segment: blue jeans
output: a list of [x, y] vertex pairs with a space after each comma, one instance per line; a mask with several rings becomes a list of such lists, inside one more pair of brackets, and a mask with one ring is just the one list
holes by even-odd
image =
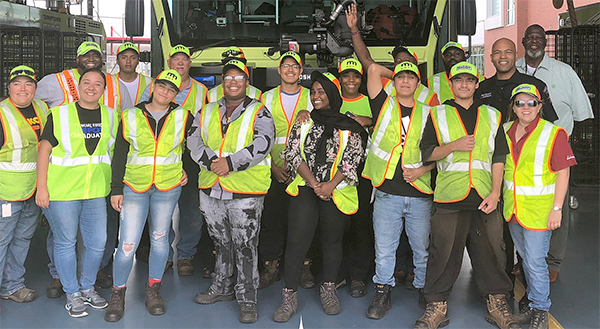
[[[54, 239], [54, 263], [65, 292], [69, 295], [81, 290], [87, 290], [93, 288], [104, 250], [106, 239], [106, 222], [107, 218], [105, 197], [92, 199], [63, 201], [50, 201], [49, 208], [43, 210], [50, 225]], [[77, 266], [76, 245], [78, 229], [80, 231], [85, 249], [82, 259], [80, 278], [77, 278]]]
[[8, 217], [0, 217], [0, 296], [7, 296], [12, 294], [20, 289], [25, 287], [24, 281], [24, 277], [26, 270], [24, 265], [30, 245], [31, 239], [35, 232], [41, 210], [35, 203], [35, 196], [23, 201], [0, 201], [1, 205], [10, 205], [11, 213]]
[[406, 231], [413, 253], [414, 272], [415, 276], [413, 284], [416, 288], [424, 288], [428, 251], [432, 202], [431, 198], [408, 197], [390, 194], [376, 190], [373, 215], [373, 224], [375, 236], [375, 254], [376, 272], [373, 278], [374, 283], [395, 286], [394, 272], [396, 261], [396, 252], [405, 221], [406, 223]]
[[[200, 239], [202, 226], [204, 221], [204, 217], [200, 211], [197, 184], [193, 184], [198, 180], [193, 181], [189, 177], [190, 181], [186, 186], [182, 187], [182, 192], [178, 202], [180, 212], [178, 229], [180, 238], [175, 248], [177, 249], [177, 259], [192, 259], [196, 253], [196, 247]], [[171, 227], [169, 238], [169, 246], [172, 246], [175, 236], [175, 231]], [[168, 260], [173, 260], [174, 248], [169, 248], [169, 253]]]
[[527, 291], [528, 297], [531, 302], [529, 307], [544, 311], [549, 311], [551, 304], [549, 297], [550, 291], [550, 285], [548, 273], [548, 266], [545, 259], [548, 255], [552, 231], [548, 230], [540, 231], [529, 230], [523, 227], [519, 224], [509, 223], [509, 229], [515, 246], [519, 254], [522, 258], [522, 262], [525, 276], [527, 283]]
[[148, 191], [141, 193], [134, 192], [130, 187], [125, 186], [123, 190], [123, 206], [121, 212], [121, 217], [119, 233], [119, 244], [113, 261], [113, 274], [114, 286], [121, 287], [126, 285], [132, 266], [134, 258], [147, 218], [149, 218], [150, 245], [149, 266], [149, 278], [161, 281], [169, 250], [169, 232], [171, 225], [173, 213], [181, 192], [180, 185], [168, 191], [160, 191], [153, 185]]

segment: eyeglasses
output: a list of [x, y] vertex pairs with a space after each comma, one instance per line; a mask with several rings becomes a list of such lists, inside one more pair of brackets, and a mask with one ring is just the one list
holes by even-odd
[[280, 66], [282, 69], [286, 69], [291, 68], [296, 70], [300, 69], [300, 65], [296, 64], [283, 64]]
[[245, 80], [246, 78], [246, 77], [241, 75], [235, 76], [231, 76], [227, 75], [229, 76], [224, 76], [223, 79], [224, 82], [229, 83], [233, 80], [238, 81], [236, 82], [241, 82]]
[[526, 106], [531, 107], [535, 107], [540, 104], [541, 104], [541, 102], [536, 100], [530, 100], [526, 101], [520, 100], [516, 100], [514, 104], [516, 107], [521, 108]]

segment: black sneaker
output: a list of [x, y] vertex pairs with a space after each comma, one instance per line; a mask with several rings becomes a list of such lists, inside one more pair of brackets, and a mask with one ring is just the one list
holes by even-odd
[[239, 321], [242, 323], [253, 323], [257, 321], [258, 314], [257, 313], [257, 308], [256, 303], [245, 302], [240, 304], [240, 312]]
[[213, 290], [211, 285], [205, 292], [197, 293], [195, 297], [195, 302], [201, 304], [212, 304], [218, 302], [223, 302], [232, 301], [236, 299], [235, 295], [233, 292], [229, 294], [220, 294]]
[[548, 313], [549, 312], [536, 309], [533, 309], [531, 319], [530, 325], [529, 329], [548, 329], [549, 327]]
[[367, 294], [365, 283], [361, 281], [357, 280], [351, 280], [350, 287], [350, 296], [354, 298], [358, 298], [363, 297]]
[[81, 291], [81, 295], [85, 304], [90, 306], [93, 308], [98, 309], [102, 309], [108, 306], [108, 302], [97, 293], [94, 288], [92, 288], [88, 290], [83, 290]]
[[375, 284], [375, 294], [373, 300], [369, 306], [366, 313], [367, 318], [374, 319], [380, 319], [384, 317], [387, 310], [391, 309], [391, 293], [392, 285], [385, 285]]

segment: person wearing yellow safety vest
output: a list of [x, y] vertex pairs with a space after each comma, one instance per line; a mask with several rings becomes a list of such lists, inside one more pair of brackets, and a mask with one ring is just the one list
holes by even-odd
[[[244, 53], [240, 47], [231, 46], [226, 49], [222, 54], [222, 59], [221, 61], [223, 65], [226, 65], [229, 60], [235, 59], [247, 64], [247, 60]], [[208, 102], [215, 102], [219, 100], [223, 95], [223, 88], [222, 84], [218, 84], [212, 88], [208, 92]], [[246, 94], [251, 98], [261, 100], [262, 94], [261, 90], [249, 84], [246, 90]]]
[[[441, 103], [442, 103], [449, 99], [455, 99], [454, 94], [449, 82], [449, 75], [452, 67], [459, 62], [467, 61], [464, 49], [460, 43], [450, 41], [441, 48], [442, 57], [445, 69], [445, 71], [440, 72], [429, 77], [427, 81], [428, 87], [437, 94]], [[479, 82], [483, 81], [485, 77], [479, 73]]]
[[[179, 209], [179, 218], [178, 233], [172, 228], [169, 235], [170, 245], [172, 247], [176, 234], [179, 234], [180, 238], [175, 247], [177, 251], [177, 268], [179, 276], [188, 276], [192, 274], [194, 269], [191, 261], [196, 253], [196, 246], [200, 239], [200, 234], [203, 222], [202, 214], [198, 211], [199, 207], [196, 183], [198, 179], [199, 168], [190, 156], [189, 150], [185, 147], [183, 155], [183, 167], [192, 183], [182, 187], [182, 192], [178, 203]], [[174, 102], [190, 112], [193, 118], [197, 115], [207, 102], [207, 87], [193, 78], [189, 74], [192, 63], [189, 48], [180, 44], [171, 48], [167, 62], [169, 69], [174, 69], [180, 74], [182, 81], [179, 94], [175, 97]], [[145, 89], [140, 101], [147, 101], [152, 91], [152, 83]], [[170, 247], [166, 269], [173, 266], [174, 249]], [[143, 235], [141, 245], [146, 248], [149, 243]], [[200, 252], [210, 253], [212, 248], [208, 247]]]
[[[80, 76], [85, 70], [92, 68], [102, 68], [103, 64], [102, 59], [102, 51], [100, 47], [96, 42], [90, 41], [85, 41], [80, 44], [77, 50], [76, 57], [77, 68], [65, 70], [55, 74], [49, 74], [40, 80], [36, 92], [36, 97], [44, 101], [51, 108], [75, 102], [81, 97], [78, 87]], [[100, 100], [101, 104], [118, 111], [133, 106], [133, 102], [128, 93], [116, 77], [106, 73], [107, 86]]]
[[173, 213], [181, 192], [181, 185], [187, 184], [187, 177], [182, 168], [182, 157], [186, 133], [191, 125], [192, 119], [189, 111], [172, 102], [179, 91], [181, 76], [174, 70], [165, 70], [159, 74], [154, 82], [154, 89], [149, 101], [140, 103], [135, 107], [124, 110], [122, 116], [118, 131], [112, 168], [113, 175], [111, 197], [112, 208], [121, 213], [121, 222], [119, 232], [119, 243], [113, 263], [113, 284], [110, 304], [105, 313], [105, 321], [116, 322], [123, 316], [126, 285], [133, 263], [133, 259], [147, 220], [151, 234], [151, 244], [149, 260], [149, 278], [146, 287], [145, 305], [151, 315], [161, 315], [165, 313], [165, 306], [160, 294], [161, 282], [169, 251], [169, 233]]
[[305, 123], [295, 122], [289, 135], [286, 147], [281, 154], [286, 169], [294, 178], [285, 191], [291, 195], [288, 218], [288, 230], [285, 259], [285, 283], [283, 291], [283, 301], [272, 317], [275, 322], [287, 322], [296, 311], [298, 306], [298, 287], [305, 257], [310, 246], [317, 226], [321, 229], [323, 272], [323, 282], [319, 289], [321, 303], [326, 314], [335, 315], [341, 312], [335, 285], [342, 258], [342, 240], [345, 226], [350, 216], [358, 211], [358, 198], [356, 186], [358, 182], [358, 167], [364, 156], [364, 148], [367, 138], [365, 129], [352, 119], [339, 112], [343, 102], [337, 85], [318, 71], [313, 71], [310, 97], [314, 108], [311, 114], [311, 120]]
[[[375, 189], [375, 199], [373, 207], [373, 227], [375, 235], [375, 273], [373, 280], [375, 287], [375, 295], [367, 311], [367, 318], [381, 319], [391, 307], [391, 291], [395, 284], [394, 271], [396, 263], [396, 253], [404, 226], [412, 249], [415, 277], [412, 285], [419, 290], [419, 306], [424, 308], [423, 291], [428, 253], [430, 221], [432, 205], [431, 171], [434, 167], [434, 163], [424, 164], [419, 147], [421, 136], [431, 107], [413, 99], [419, 83], [420, 75], [417, 65], [407, 61], [396, 65], [394, 72], [378, 64], [370, 66], [368, 74], [368, 89], [374, 114], [377, 118], [373, 131], [364, 169], [362, 175], [367, 178]], [[397, 96], [390, 96], [384, 90], [381, 81], [381, 77], [392, 78]]]
[[[36, 91], [36, 97], [44, 101], [51, 108], [75, 102], [81, 97], [78, 87], [80, 76], [85, 70], [92, 68], [101, 69], [103, 65], [101, 47], [96, 43], [89, 40], [80, 44], [77, 50], [77, 68], [63, 71], [59, 73], [47, 75], [38, 82], [38, 87]], [[120, 83], [118, 78], [109, 74], [105, 74], [107, 85], [99, 102], [107, 107], [119, 111], [134, 105], [124, 85]], [[46, 292], [48, 298], [58, 298], [64, 293], [54, 263], [52, 230], [49, 229], [47, 239], [47, 251], [50, 261], [48, 265], [50, 273], [53, 279]], [[107, 246], [115, 245], [118, 221], [118, 214], [109, 206], [107, 210], [108, 214], [107, 227]], [[111, 286], [110, 278], [100, 269], [98, 276], [100, 286], [107, 288]], [[107, 266], [112, 255], [112, 251], [107, 251], [104, 255], [101, 268]]]
[[288, 172], [284, 169], [284, 162], [280, 155], [286, 144], [288, 136], [299, 112], [303, 110], [312, 111], [312, 106], [309, 95], [311, 91], [299, 84], [299, 78], [303, 71], [301, 56], [294, 52], [286, 52], [281, 55], [278, 70], [281, 80], [280, 85], [262, 94], [262, 102], [270, 112], [275, 123], [275, 138], [271, 154], [271, 169], [272, 179], [270, 188], [265, 198], [263, 214], [261, 220], [261, 228], [259, 240], [259, 257], [261, 263], [259, 289], [266, 288], [279, 279], [279, 269], [284, 249], [287, 229], [289, 197], [284, 191], [292, 179]]
[[[351, 30], [352, 40], [353, 45], [356, 55], [366, 70], [375, 62], [372, 58], [368, 49], [361, 36], [361, 32], [358, 28], [358, 18], [356, 6], [353, 4], [348, 7], [346, 14], [347, 23]], [[395, 47], [391, 53], [395, 66], [405, 61], [409, 61], [418, 66], [418, 58], [415, 52], [401, 44]], [[420, 82], [416, 91], [415, 90], [414, 99], [431, 106], [439, 105], [438, 95], [433, 91], [425, 86]], [[387, 78], [382, 78], [384, 89], [390, 95], [395, 96], [395, 90], [393, 85], [393, 81]]]
[[474, 102], [473, 95], [479, 83], [477, 68], [468, 62], [459, 62], [450, 70], [450, 85], [456, 98], [436, 107], [432, 107], [424, 129], [420, 146], [423, 161], [436, 161], [438, 173], [434, 193], [435, 210], [430, 221], [430, 246], [426, 272], [426, 280], [423, 292], [427, 304], [425, 314], [415, 322], [415, 328], [438, 328], [448, 324], [447, 299], [459, 274], [466, 244], [474, 271], [474, 277], [481, 294], [487, 297], [487, 307], [486, 320], [502, 329], [517, 329], [522, 327], [511, 314], [506, 300], [513, 288], [512, 282], [504, 270], [506, 261], [503, 245], [503, 219], [496, 208], [500, 196], [504, 163], [509, 152], [501, 122], [501, 113], [492, 107]]
[[34, 193], [36, 188], [36, 165], [38, 142], [47, 116], [48, 108], [44, 102], [34, 99], [37, 82], [35, 71], [27, 66], [21, 65], [11, 69], [8, 84], [8, 98], [0, 102], [0, 201], [2, 209], [2, 217], [0, 221], [0, 297], [21, 303], [30, 302], [36, 299], [36, 291], [26, 287], [24, 277], [26, 270], [24, 266], [31, 240], [35, 232], [41, 211], [35, 203]]
[[[54, 261], [67, 299], [66, 308], [70, 316], [79, 317], [88, 315], [86, 304], [94, 308], [104, 308], [109, 304], [95, 292], [94, 285], [103, 254], [106, 240], [107, 218], [106, 196], [110, 193], [111, 163], [119, 118], [115, 110], [99, 103], [100, 99], [106, 88], [106, 79], [104, 74], [99, 68], [91, 68], [82, 73], [78, 87], [81, 92], [81, 98], [76, 102], [52, 108], [42, 135], [37, 160], [37, 184], [36, 202], [43, 210], [54, 236]], [[82, 255], [79, 278], [78, 273], [77, 257], [75, 248], [79, 230], [85, 250]]]
[[503, 198], [504, 202], [504, 215], [516, 248], [522, 258], [524, 274], [527, 280], [527, 296], [530, 302], [516, 317], [522, 324], [529, 324], [531, 328], [540, 329], [549, 328], [548, 312], [551, 305], [550, 296], [550, 286], [547, 259], [552, 231], [561, 226], [562, 208], [568, 187], [570, 167], [577, 164], [569, 143], [566, 131], [544, 119], [542, 111], [543, 103], [541, 95], [535, 86], [530, 84], [522, 84], [513, 89], [508, 112], [510, 121], [504, 127], [511, 152], [507, 157], [504, 178]]
[[130, 42], [125, 42], [118, 48], [116, 56], [117, 56], [117, 64], [119, 67], [119, 72], [115, 75], [121, 84], [128, 93], [132, 102], [132, 106], [133, 106], [139, 103], [144, 90], [152, 82], [152, 78], [136, 72], [137, 67], [139, 64], [139, 48], [134, 44]]
[[249, 74], [245, 64], [237, 60], [230, 60], [223, 68], [223, 84], [224, 96], [216, 102], [210, 103], [196, 116], [188, 137], [188, 146], [194, 159], [201, 169], [198, 180], [200, 208], [205, 218], [208, 231], [216, 247], [216, 260], [212, 284], [206, 291], [196, 294], [195, 301], [200, 304], [209, 304], [237, 299], [240, 309], [239, 321], [243, 323], [252, 323], [257, 321], [257, 290], [259, 282], [258, 263], [258, 243], [261, 217], [265, 195], [271, 184], [270, 153], [275, 137], [275, 127], [273, 119], [268, 109], [258, 101], [246, 95]]

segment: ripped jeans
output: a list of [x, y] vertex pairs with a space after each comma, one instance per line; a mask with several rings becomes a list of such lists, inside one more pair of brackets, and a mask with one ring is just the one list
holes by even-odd
[[123, 204], [120, 219], [119, 244], [114, 258], [113, 269], [114, 287], [121, 287], [126, 285], [132, 267], [133, 261], [144, 227], [147, 218], [149, 218], [150, 247], [149, 266], [149, 278], [161, 281], [169, 251], [169, 232], [171, 225], [173, 213], [181, 192], [181, 185], [167, 191], [160, 191], [153, 185], [148, 191], [141, 193], [134, 192], [129, 186], [125, 185], [123, 191]]

